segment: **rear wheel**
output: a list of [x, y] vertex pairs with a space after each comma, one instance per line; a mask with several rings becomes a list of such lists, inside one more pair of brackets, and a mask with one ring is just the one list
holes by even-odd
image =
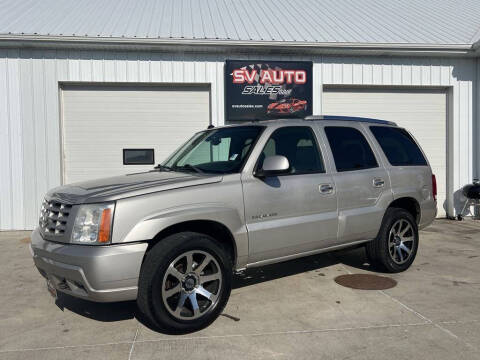
[[220, 245], [212, 238], [206, 235], [195, 233], [186, 232], [169, 236], [158, 243], [147, 255], [141, 271], [137, 301], [139, 308], [148, 318], [151, 322], [164, 330], [176, 333], [184, 333], [198, 330], [207, 326], [216, 319], [226, 305], [231, 289], [232, 265], [230, 259]]
[[418, 242], [419, 238], [417, 225], [414, 218], [408, 211], [398, 208], [388, 208], [386, 212], [377, 238], [366, 245], [366, 251], [367, 257], [372, 264], [380, 266], [390, 272], [399, 272], [407, 270], [415, 259], [418, 247]]

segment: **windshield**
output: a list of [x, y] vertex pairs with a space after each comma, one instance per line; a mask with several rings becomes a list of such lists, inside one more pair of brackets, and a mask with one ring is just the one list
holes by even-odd
[[240, 172], [242, 167], [248, 156], [253, 146], [263, 129], [261, 126], [239, 126], [235, 127], [208, 130], [195, 134], [191, 139], [169, 157], [161, 166], [166, 169], [192, 171], [200, 173], [221, 173], [223, 174]]

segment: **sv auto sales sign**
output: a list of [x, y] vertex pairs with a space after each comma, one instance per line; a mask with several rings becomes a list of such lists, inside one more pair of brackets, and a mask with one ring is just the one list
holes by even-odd
[[238, 60], [227, 60], [225, 67], [226, 120], [233, 121], [258, 120], [271, 118], [302, 117], [312, 114], [312, 62], [268, 61]]

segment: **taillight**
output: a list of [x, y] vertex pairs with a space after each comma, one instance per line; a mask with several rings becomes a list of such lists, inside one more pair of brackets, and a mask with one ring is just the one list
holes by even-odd
[[434, 174], [432, 174], [432, 191], [433, 197], [436, 202], [437, 199], [437, 185], [436, 178]]

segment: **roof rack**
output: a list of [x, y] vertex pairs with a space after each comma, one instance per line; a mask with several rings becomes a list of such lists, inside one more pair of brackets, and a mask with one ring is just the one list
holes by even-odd
[[304, 118], [304, 119], [308, 121], [325, 120], [351, 121], [360, 122], [374, 123], [378, 124], [391, 125], [397, 126], [398, 125], [394, 122], [384, 120], [376, 119], [361, 117], [343, 116], [335, 115], [312, 115]]

